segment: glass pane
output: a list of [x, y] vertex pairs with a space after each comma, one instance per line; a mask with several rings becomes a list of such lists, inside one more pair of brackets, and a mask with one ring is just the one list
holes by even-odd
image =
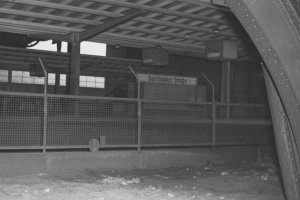
[[0, 76], [8, 76], [8, 70], [0, 70]]
[[80, 82], [79, 86], [82, 87], [86, 87], [86, 83], [88, 82]]
[[104, 83], [96, 83], [96, 88], [104, 88]]
[[12, 77], [12, 82], [15, 83], [22, 83], [22, 77]]
[[30, 72], [28, 71], [24, 71], [22, 74], [22, 76], [27, 78], [31, 77], [30, 74]]
[[44, 78], [42, 78], [34, 77], [34, 83], [37, 84], [44, 84]]
[[0, 82], [8, 82], [8, 70], [0, 70]]
[[22, 71], [12, 71], [12, 77], [22, 77]]
[[60, 74], [60, 86], [66, 86], [66, 74]]
[[55, 85], [55, 79], [48, 79], [48, 85]]
[[87, 79], [87, 77], [82, 75], [80, 77], [80, 82], [85, 82]]
[[95, 82], [87, 82], [87, 87], [91, 88], [95, 88]]
[[28, 77], [24, 78], [23, 79], [22, 83], [28, 84], [32, 84], [33, 83], [33, 79], [31, 78], [26, 78]]
[[2, 76], [0, 76], [0, 82], [8, 82], [8, 77]]
[[55, 74], [53, 73], [49, 73], [48, 76], [48, 80], [51, 80], [49, 79], [54, 80], [55, 80]]
[[104, 83], [105, 82], [105, 78], [103, 77], [96, 77], [96, 82], [99, 83]]
[[60, 74], [60, 80], [66, 80], [66, 74]]
[[90, 82], [95, 82], [96, 78], [95, 80], [96, 77], [92, 76], [87, 76], [87, 81]]

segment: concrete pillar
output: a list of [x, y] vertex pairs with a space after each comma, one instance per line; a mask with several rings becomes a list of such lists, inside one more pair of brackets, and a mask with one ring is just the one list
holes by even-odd
[[68, 79], [67, 87], [68, 85], [68, 91], [70, 95], [79, 95], [79, 88], [80, 70], [80, 60], [81, 62], [80, 55], [80, 46], [79, 33], [73, 33], [72, 36], [72, 40], [71, 44], [70, 51], [71, 56], [70, 61], [69, 71], [67, 81]]
[[59, 94], [60, 92], [60, 73], [55, 73], [55, 94]]
[[221, 101], [222, 103], [226, 103], [227, 105], [225, 109], [226, 114], [226, 118], [230, 118], [230, 105], [229, 107], [230, 101], [231, 92], [230, 83], [231, 65], [231, 61], [229, 61], [225, 60], [227, 61], [222, 61], [221, 82]]

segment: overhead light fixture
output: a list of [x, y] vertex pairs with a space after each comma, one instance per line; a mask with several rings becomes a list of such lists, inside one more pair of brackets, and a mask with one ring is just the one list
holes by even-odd
[[211, 40], [207, 41], [205, 45], [206, 51], [206, 55], [207, 59], [214, 60], [230, 60], [237, 59], [237, 42], [236, 40], [224, 39], [218, 39], [216, 40]]
[[215, 26], [212, 30], [214, 31], [212, 32], [219, 33], [222, 31], [217, 27], [219, 26]]
[[144, 64], [158, 66], [163, 66], [168, 65], [169, 61], [169, 54], [167, 50], [158, 45], [157, 46], [143, 49], [142, 58], [143, 65]]

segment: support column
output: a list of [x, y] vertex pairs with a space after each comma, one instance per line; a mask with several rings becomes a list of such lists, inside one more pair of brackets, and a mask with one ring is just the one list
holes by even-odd
[[230, 78], [231, 62], [228, 60], [224, 61], [222, 61], [221, 84], [221, 102], [226, 104], [225, 113], [226, 113], [225, 117], [228, 118], [230, 118], [230, 97], [231, 93], [230, 82]]
[[247, 32], [256, 46], [265, 63], [268, 74], [265, 72], [274, 130], [278, 150], [283, 182], [285, 186], [285, 191], [287, 200], [299, 200], [300, 196], [300, 102], [300, 81], [299, 60], [300, 50], [299, 46], [300, 36], [300, 23], [299, 16], [290, 1], [286, 0], [266, 1], [232, 0], [227, 0], [227, 4], [244, 27]]
[[55, 91], [54, 92], [55, 94], [59, 94], [60, 92], [60, 73], [55, 73]]
[[280, 162], [280, 165], [283, 178], [283, 183], [288, 199], [300, 199], [299, 188], [296, 188], [299, 186], [298, 173], [300, 172], [299, 159], [300, 159], [297, 155], [296, 150], [297, 152], [295, 141], [293, 137], [292, 130], [288, 117], [278, 93], [270, 75], [266, 69], [264, 69], [264, 74], [267, 88], [268, 96], [270, 100], [270, 110], [272, 115], [272, 119], [274, 128], [274, 133], [276, 141], [277, 146], [278, 158]]
[[80, 37], [79, 33], [73, 33], [71, 39], [71, 50], [70, 48], [71, 57], [68, 76], [68, 93], [71, 95], [79, 95], [79, 87], [80, 69], [80, 60], [81, 62], [80, 55]]

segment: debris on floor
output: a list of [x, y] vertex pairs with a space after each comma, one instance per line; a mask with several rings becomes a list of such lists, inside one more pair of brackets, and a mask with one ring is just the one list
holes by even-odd
[[100, 181], [100, 182], [110, 184], [119, 184], [126, 185], [136, 183], [140, 183], [140, 178], [135, 178], [128, 180], [127, 180], [123, 178], [117, 177], [107, 176], [107, 177]]
[[0, 178], [0, 200], [55, 200], [66, 199], [79, 200], [86, 199], [109, 200], [169, 200], [249, 200], [284, 200], [276, 168], [269, 167], [265, 168], [259, 167], [254, 163], [240, 162], [236, 163], [209, 164], [205, 166], [195, 167], [190, 166], [181, 168], [175, 168], [144, 170], [118, 171], [94, 171], [88, 170], [79, 174], [54, 176], [46, 174], [39, 174], [27, 176], [11, 178]]

